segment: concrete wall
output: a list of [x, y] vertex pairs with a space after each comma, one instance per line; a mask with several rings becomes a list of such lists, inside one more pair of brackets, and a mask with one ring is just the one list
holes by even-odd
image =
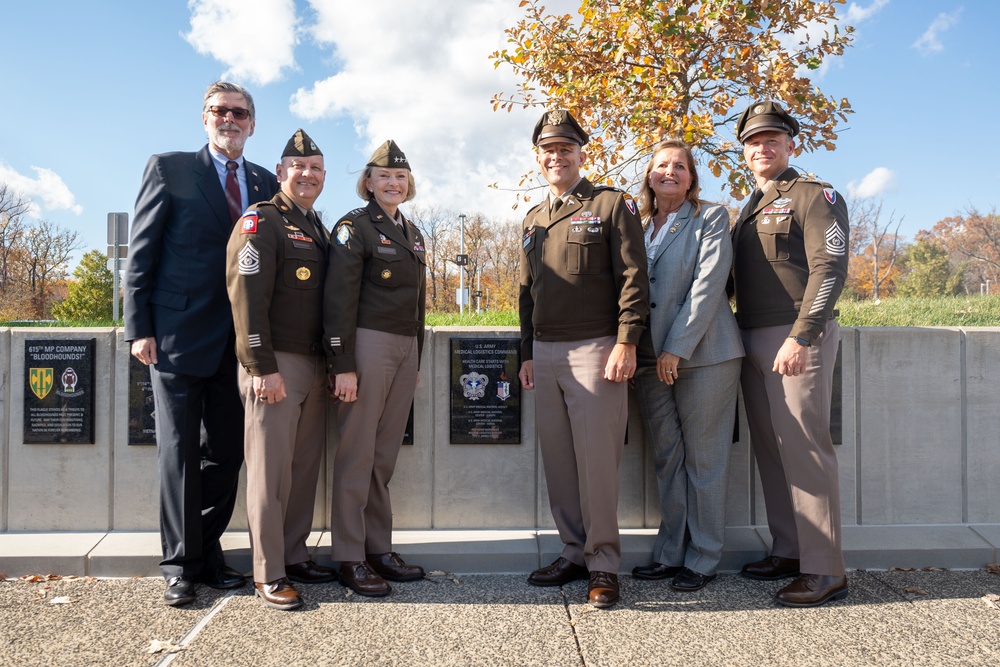
[[[1000, 449], [996, 445], [1000, 424], [997, 397], [1000, 390], [1000, 328], [842, 328], [842, 443], [838, 446], [844, 526], [1000, 524]], [[158, 529], [155, 446], [129, 446], [127, 420], [128, 347], [118, 329], [0, 329], [0, 531], [138, 531]], [[522, 439], [519, 445], [449, 445], [449, 342], [452, 337], [517, 338], [516, 328], [493, 329], [444, 327], [428, 330], [415, 405], [415, 446], [403, 446], [392, 485], [396, 529], [547, 529], [553, 527], [534, 430], [535, 408], [531, 392], [522, 393]], [[23, 443], [24, 340], [96, 338], [96, 442], [92, 445], [40, 445]], [[652, 465], [639, 416], [632, 405], [628, 443], [619, 473], [621, 485], [619, 519], [622, 528], [655, 528], [659, 520]], [[730, 527], [764, 525], [764, 505], [747, 438], [745, 418], [741, 416], [742, 438], [734, 447], [727, 505]], [[313, 525], [320, 530], [328, 524], [327, 490], [338, 436], [334, 408], [330, 408], [329, 451], [323, 463]], [[231, 527], [238, 529], [247, 526], [242, 500]]]

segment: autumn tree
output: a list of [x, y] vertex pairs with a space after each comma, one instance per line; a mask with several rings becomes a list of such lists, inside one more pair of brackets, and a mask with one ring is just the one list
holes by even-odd
[[978, 293], [981, 285], [988, 281], [992, 284], [999, 284], [1000, 276], [1000, 217], [995, 208], [984, 214], [974, 207], [970, 207], [961, 215], [946, 218], [936, 223], [931, 230], [922, 230], [917, 235], [917, 240], [924, 239], [931, 240], [942, 246], [948, 253], [953, 267], [961, 265], [964, 271], [966, 292]]
[[848, 283], [851, 292], [860, 297], [878, 299], [883, 295], [883, 285], [891, 285], [901, 272], [896, 263], [900, 256], [900, 243], [902, 239], [898, 233], [903, 218], [896, 219], [894, 212], [885, 221], [882, 216], [883, 202], [872, 198], [861, 198], [850, 201], [849, 212], [852, 257], [850, 257]]
[[107, 268], [107, 255], [96, 249], [85, 254], [73, 273], [74, 280], [69, 283], [67, 297], [62, 301], [52, 306], [52, 313], [56, 320], [73, 321], [110, 321], [113, 317], [113, 300], [114, 284], [112, 271]]
[[916, 297], [923, 298], [956, 295], [963, 291], [964, 274], [961, 267], [953, 268], [946, 249], [928, 238], [922, 238], [906, 250], [905, 261], [906, 271], [897, 284], [896, 295], [903, 297]]
[[510, 111], [516, 107], [567, 107], [593, 135], [586, 151], [594, 180], [625, 186], [635, 178], [650, 147], [663, 137], [682, 138], [706, 156], [708, 169], [717, 177], [727, 174], [731, 194], [740, 200], [754, 188], [743, 166], [741, 148], [732, 135], [733, 124], [750, 99], [779, 99], [801, 123], [797, 151], [834, 150], [837, 125], [851, 113], [848, 100], [825, 95], [810, 79], [807, 72], [818, 69], [827, 57], [842, 54], [852, 39], [853, 27], [839, 27], [834, 7], [845, 0], [581, 0], [577, 15], [549, 14], [540, 0], [521, 0], [526, 17], [506, 31], [510, 46], [490, 55], [496, 67], [509, 65], [522, 80], [514, 92], [500, 92], [493, 97], [493, 109]]
[[450, 310], [447, 303], [455, 301], [446, 292], [449, 271], [450, 263], [457, 254], [457, 215], [449, 211], [445, 211], [436, 207], [428, 207], [414, 206], [407, 212], [407, 216], [420, 230], [423, 237], [428, 271], [427, 280], [427, 308], [432, 311]]

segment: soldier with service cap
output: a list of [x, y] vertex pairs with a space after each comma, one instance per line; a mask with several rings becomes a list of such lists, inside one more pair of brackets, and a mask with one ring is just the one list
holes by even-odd
[[331, 516], [332, 559], [340, 562], [340, 582], [362, 595], [378, 598], [392, 591], [387, 581], [410, 581], [424, 577], [423, 568], [406, 564], [392, 548], [392, 511], [388, 487], [403, 439], [417, 380], [424, 331], [426, 263], [423, 236], [398, 208], [417, 194], [409, 162], [395, 142], [389, 139], [376, 150], [357, 181], [357, 193], [367, 204], [344, 215], [335, 227], [331, 244], [323, 313], [324, 338], [339, 411], [340, 442], [334, 462]]
[[762, 484], [772, 545], [769, 557], [742, 567], [744, 577], [767, 580], [798, 577], [775, 594], [777, 602], [786, 606], [813, 607], [848, 596], [842, 549], [838, 466], [829, 429], [833, 375], [839, 340], [836, 305], [847, 275], [848, 212], [843, 199], [829, 184], [801, 175], [789, 165], [800, 124], [775, 101], [754, 102], [738, 119], [736, 132], [757, 187], [733, 228], [736, 313], [746, 353], [741, 380], [752, 444]]
[[245, 456], [247, 467], [247, 508], [256, 593], [268, 607], [289, 611], [302, 605], [302, 599], [289, 580], [300, 583], [322, 583], [336, 580], [335, 570], [315, 564], [309, 556], [306, 540], [311, 530], [318, 474], [326, 435], [327, 374], [322, 342], [322, 304], [329, 236], [312, 207], [323, 189], [325, 174], [323, 154], [310, 137], [299, 128], [286, 145], [276, 171], [281, 191], [270, 200], [249, 207], [232, 233], [227, 250], [227, 283], [236, 330], [236, 352], [241, 365], [239, 383], [245, 407]]
[[522, 364], [519, 374], [523, 387], [536, 391], [537, 428], [552, 513], [564, 547], [558, 560], [531, 573], [527, 583], [538, 586], [557, 586], [579, 579], [589, 580], [588, 602], [600, 608], [613, 606], [619, 597], [620, 540], [617, 519], [619, 465], [623, 451], [627, 414], [627, 382], [636, 370], [636, 348], [648, 314], [647, 266], [642, 228], [634, 199], [628, 194], [609, 187], [596, 186], [579, 175], [589, 137], [569, 111], [561, 109], [545, 113], [537, 123], [532, 138], [537, 150], [536, 161], [549, 186], [548, 197], [528, 212], [523, 227], [519, 306]]

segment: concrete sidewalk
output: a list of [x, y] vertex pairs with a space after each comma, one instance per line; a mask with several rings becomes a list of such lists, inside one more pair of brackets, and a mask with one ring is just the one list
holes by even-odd
[[[772, 596], [783, 582], [756, 582], [725, 573], [701, 592], [686, 594], [673, 591], [666, 582], [641, 582], [622, 576], [622, 601], [610, 611], [586, 606], [586, 582], [575, 582], [561, 588], [528, 587], [524, 575], [436, 575], [422, 581], [395, 585], [394, 593], [386, 599], [363, 599], [337, 584], [300, 586], [307, 604], [297, 612], [279, 612], [264, 607], [247, 588], [223, 593], [199, 586], [199, 600], [184, 608], [169, 608], [162, 603], [163, 582], [158, 578], [108, 579], [78, 578], [33, 583], [18, 579], [0, 581], [0, 665], [36, 666], [135, 665], [211, 666], [242, 665], [568, 665], [701, 665], [994, 665], [1000, 663], [1000, 612], [981, 598], [1000, 591], [1000, 576], [983, 570], [964, 571], [851, 571], [849, 599], [815, 609], [788, 609], [773, 605]], [[177, 653], [148, 653], [152, 641], [181, 648]]]

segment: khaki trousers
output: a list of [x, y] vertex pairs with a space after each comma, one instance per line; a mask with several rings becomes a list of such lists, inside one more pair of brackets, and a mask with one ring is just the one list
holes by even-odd
[[843, 575], [845, 571], [841, 545], [841, 525], [838, 465], [830, 433], [830, 417], [833, 374], [839, 340], [839, 326], [836, 320], [829, 320], [824, 330], [809, 349], [806, 370], [798, 376], [783, 376], [771, 370], [776, 354], [790, 333], [791, 325], [745, 329], [741, 333], [746, 352], [741, 380], [752, 446], [760, 475], [772, 541], [772, 555], [800, 559], [800, 572], [824, 575]]
[[239, 385], [245, 408], [245, 456], [247, 468], [247, 508], [255, 582], [267, 583], [285, 576], [285, 565], [303, 562], [310, 558], [306, 542], [311, 530], [319, 469], [326, 436], [325, 420], [327, 375], [324, 357], [275, 351], [275, 358], [286, 388], [286, 398], [274, 404], [258, 401], [254, 395], [251, 376], [241, 367], [239, 371]]
[[617, 517], [619, 483], [618, 468], [622, 457], [627, 419], [627, 383], [616, 383], [603, 379], [604, 369], [616, 341], [614, 336], [568, 342], [533, 342], [533, 365], [536, 396], [537, 430], [552, 514], [564, 546], [562, 556], [575, 564], [584, 565], [591, 571], [617, 573], [620, 567], [621, 551]]

